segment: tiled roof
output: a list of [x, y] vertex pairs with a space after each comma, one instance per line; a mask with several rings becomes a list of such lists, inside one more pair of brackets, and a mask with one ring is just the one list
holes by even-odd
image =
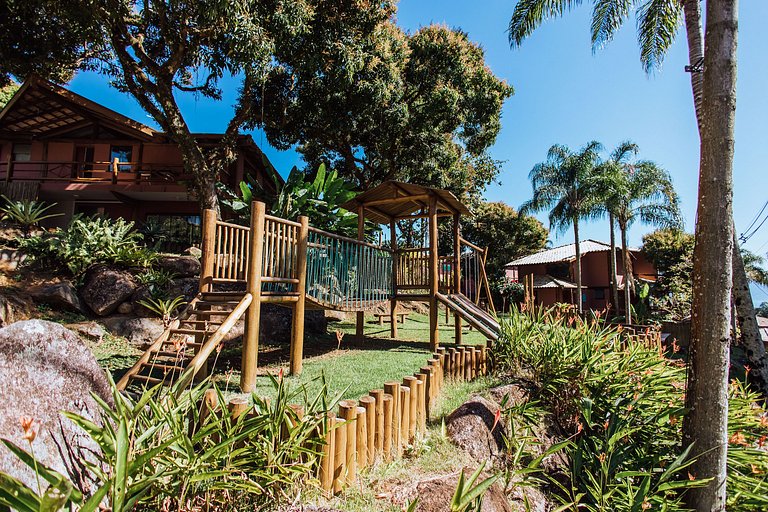
[[573, 283], [566, 280], [556, 278], [547, 274], [545, 275], [540, 275], [534, 276], [534, 289], [554, 288], [574, 289], [578, 287]]
[[[519, 258], [506, 264], [505, 267], [526, 265], [530, 265], [560, 262], [569, 262], [575, 260], [575, 244], [571, 243]], [[582, 256], [589, 253], [596, 252], [610, 252], [610, 244], [590, 239], [580, 241], [580, 247]], [[633, 252], [639, 252], [639, 249], [633, 248], [628, 249]]]

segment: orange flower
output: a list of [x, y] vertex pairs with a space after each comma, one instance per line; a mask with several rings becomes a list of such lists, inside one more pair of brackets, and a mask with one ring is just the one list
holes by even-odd
[[607, 456], [604, 452], [600, 454], [598, 458], [601, 464], [604, 464], [606, 460]]
[[641, 507], [643, 511], [644, 510], [647, 510], [651, 508], [651, 504], [647, 501], [647, 497], [642, 503]]
[[491, 432], [493, 432], [498, 424], [500, 419], [501, 414], [501, 410], [499, 408], [495, 413], [494, 417], [494, 421], [493, 425], [491, 429]]
[[750, 464], [751, 468], [751, 472], [754, 474], [763, 474], [764, 472], [764, 471], [754, 464]]
[[729, 437], [729, 443], [732, 444], [736, 445], [747, 446], [748, 444], [746, 439], [744, 435], [739, 431], [737, 431]]
[[689, 472], [688, 473], [688, 477], [690, 481], [695, 481], [695, 475], [694, 475]]
[[768, 416], [761, 416], [759, 422], [760, 422], [760, 426], [764, 428], [768, 428]]
[[24, 433], [23, 435], [24, 439], [31, 443], [35, 440], [38, 430], [38, 424], [32, 417], [28, 416], [20, 416], [20, 422]]

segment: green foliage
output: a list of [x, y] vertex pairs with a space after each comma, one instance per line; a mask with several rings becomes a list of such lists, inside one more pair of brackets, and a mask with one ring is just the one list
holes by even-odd
[[[307, 481], [316, 467], [322, 440], [318, 435], [322, 414], [327, 408], [325, 389], [310, 402], [303, 388], [289, 389], [282, 381], [272, 380], [276, 396], [269, 402], [254, 396], [248, 411], [234, 419], [226, 409], [218, 409], [201, 418], [200, 404], [206, 391], [213, 388], [220, 404], [226, 402], [220, 391], [206, 382], [176, 397], [175, 393], [165, 393], [161, 387], [146, 390], [136, 401], [113, 389], [114, 408], [97, 398], [101, 413], [106, 420], [100, 425], [74, 413], [63, 414], [81, 428], [101, 448], [95, 462], [81, 461], [96, 479], [93, 496], [86, 501], [64, 477], [36, 464], [38, 474], [66, 497], [47, 507], [35, 506], [46, 498], [1, 474], [4, 480], [0, 497], [0, 503], [25, 511], [57, 511], [66, 503], [77, 505], [81, 511], [95, 510], [104, 498], [112, 511], [202, 508], [214, 510], [253, 510], [268, 505], [273, 507], [291, 497], [299, 484]], [[306, 405], [307, 416], [302, 421], [288, 404], [298, 401]], [[35, 462], [32, 456], [17, 448], [14, 453], [32, 468]], [[18, 508], [23, 499], [30, 507]]]
[[519, 257], [537, 252], [545, 248], [549, 231], [534, 217], [516, 212], [513, 208], [502, 202], [480, 202], [473, 210], [474, 216], [462, 224], [462, 236], [471, 242], [481, 247], [487, 247], [489, 251], [486, 267], [489, 279], [497, 279], [503, 277], [505, 264]]
[[513, 92], [512, 87], [495, 76], [486, 65], [484, 51], [461, 31], [431, 24], [409, 35], [395, 24], [395, 2], [363, 2], [355, 11], [340, 13], [335, 2], [320, 0], [308, 33], [277, 45], [275, 54], [280, 68], [269, 76], [265, 88], [255, 88], [257, 121], [264, 123], [269, 142], [280, 148], [297, 146], [312, 169], [322, 162], [328, 162], [361, 190], [392, 179], [450, 189], [459, 195], [479, 193], [498, 173], [501, 165], [486, 153], [500, 130], [500, 114], [503, 103]]
[[765, 261], [763, 257], [745, 249], [741, 248], [741, 253], [746, 274], [748, 280], [754, 283], [762, 285], [768, 285], [768, 272], [763, 267]]
[[[637, 37], [640, 50], [640, 59], [644, 69], [648, 73], [660, 68], [667, 52], [673, 42], [683, 18], [682, 2], [662, 0], [592, 0], [593, 7], [591, 25], [591, 38], [593, 51], [601, 48], [611, 41], [616, 33], [634, 10], [636, 14]], [[581, 4], [581, 1], [563, 0], [521, 0], [516, 3], [508, 28], [510, 45], [518, 46], [540, 25], [547, 19], [562, 16], [566, 11]]]
[[79, 276], [90, 266], [97, 263], [111, 263], [129, 266], [149, 267], [156, 259], [156, 254], [140, 246], [142, 235], [133, 229], [133, 222], [127, 222], [123, 219], [112, 219], [96, 216], [91, 217], [75, 216], [66, 228], [22, 240], [21, 247], [35, 263], [67, 268], [75, 276]]
[[645, 235], [643, 239], [643, 252], [654, 265], [660, 276], [651, 288], [650, 303], [653, 318], [660, 320], [669, 320], [678, 321], [689, 317], [691, 313], [694, 236], [677, 229], [661, 229]]
[[3, 195], [2, 198], [5, 202], [0, 208], [3, 215], [3, 220], [8, 220], [24, 227], [28, 232], [33, 226], [38, 226], [41, 221], [63, 215], [62, 213], [45, 213], [50, 209], [55, 207], [57, 203], [49, 204], [44, 202], [32, 200], [12, 200]]
[[[687, 473], [689, 448], [681, 449], [681, 426], [684, 413], [685, 369], [683, 363], [666, 358], [656, 350], [626, 337], [620, 332], [599, 323], [571, 322], [550, 313], [546, 318], [539, 312], [532, 315], [514, 314], [502, 323], [503, 336], [494, 346], [492, 355], [499, 371], [529, 378], [534, 388], [529, 402], [505, 409], [512, 424], [532, 429], [542, 423], [552, 423], [566, 440], [551, 450], [565, 457], [564, 475], [544, 473], [539, 466], [541, 457], [511, 438], [509, 445], [524, 453], [515, 457], [522, 477], [546, 481], [564, 510], [683, 510], [680, 502], [686, 489], [705, 482]], [[729, 510], [743, 511], [762, 510], [768, 505], [768, 493], [764, 492], [767, 477], [768, 453], [761, 448], [768, 434], [768, 413], [755, 394], [735, 381], [731, 387], [729, 415], [728, 486]]]
[[[0, 109], [4, 108], [19, 88], [19, 84], [11, 83], [0, 88]], [[0, 77], [0, 81], [4, 78]]]
[[150, 293], [153, 298], [164, 298], [166, 297], [170, 287], [177, 276], [173, 271], [163, 269], [147, 268], [146, 270], [137, 276], [137, 280], [142, 284], [148, 287]]
[[484, 479], [480, 482], [476, 483], [479, 477], [485, 468], [485, 463], [482, 463], [467, 481], [463, 469], [460, 473], [459, 480], [450, 504], [450, 512], [481, 512], [482, 508], [482, 501], [485, 493], [496, 481], [500, 475], [496, 474]]
[[762, 302], [758, 308], [756, 308], [756, 315], [764, 317], [768, 317], [768, 302]]
[[270, 196], [256, 184], [240, 182], [240, 197], [222, 186], [222, 204], [232, 210], [242, 222], [247, 223], [250, 216], [251, 203], [256, 197], [271, 204], [270, 214], [284, 219], [295, 220], [301, 215], [306, 215], [312, 227], [351, 237], [357, 237], [357, 214], [344, 209], [339, 206], [357, 195], [351, 185], [341, 178], [336, 170], [327, 171], [325, 164], [320, 164], [313, 178], [293, 167], [284, 185], [275, 177], [277, 193], [274, 197]]
[[152, 297], [145, 300], [139, 300], [138, 303], [149, 310], [161, 317], [166, 328], [170, 325], [172, 318], [177, 310], [182, 306], [187, 304], [183, 296], [178, 296], [174, 298], [165, 299], [158, 297]]

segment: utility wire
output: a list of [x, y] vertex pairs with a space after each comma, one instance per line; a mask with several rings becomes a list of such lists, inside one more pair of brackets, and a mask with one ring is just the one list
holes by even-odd
[[742, 243], [746, 243], [750, 238], [754, 236], [765, 223], [768, 219], [768, 215], [766, 215], [757, 227], [756, 227], [749, 233], [745, 235], [743, 234], [741, 238], [742, 239]]
[[750, 230], [758, 220], [768, 205], [768, 199], [766, 202], [758, 213], [754, 218], [751, 223], [742, 233], [742, 235]]
[[759, 225], [751, 234], [747, 234], [758, 221], [768, 206], [768, 201], [767, 199], [762, 208], [754, 218], [748, 227], [744, 230], [740, 236], [740, 241], [744, 242], [753, 236], [756, 231], [762, 226], [765, 221], [765, 218]]

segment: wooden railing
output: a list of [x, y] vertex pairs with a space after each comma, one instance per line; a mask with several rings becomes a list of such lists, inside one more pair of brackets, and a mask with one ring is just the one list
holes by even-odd
[[430, 248], [404, 248], [397, 251], [397, 273], [396, 280], [398, 290], [428, 290], [430, 279]]
[[213, 270], [212, 277], [214, 282], [245, 282], [247, 278], [247, 273], [249, 257], [250, 235], [250, 229], [247, 227], [220, 221], [215, 221], [215, 230], [213, 260]]
[[261, 272], [262, 290], [274, 293], [294, 291], [295, 285], [299, 283], [296, 265], [298, 260], [298, 239], [301, 223], [290, 221], [267, 215], [265, 217], [263, 254]]
[[109, 183], [123, 183], [134, 182], [150, 183], [154, 182], [161, 183], [174, 182], [191, 179], [191, 175], [185, 173], [183, 164], [175, 164], [131, 162], [120, 161], [116, 159], [109, 161], [90, 161], [92, 162], [50, 160], [28, 161], [8, 160], [0, 162], [0, 179], [6, 182], [17, 181]]

